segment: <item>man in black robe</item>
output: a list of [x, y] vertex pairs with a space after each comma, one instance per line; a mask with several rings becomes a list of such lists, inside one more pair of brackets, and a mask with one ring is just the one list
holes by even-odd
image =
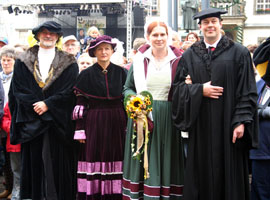
[[195, 43], [183, 54], [178, 67], [174, 82], [173, 107], [173, 117], [175, 124], [180, 130], [189, 131], [189, 143], [185, 175], [184, 192], [184, 196], [185, 200], [246, 200], [250, 198], [249, 190], [248, 167], [248, 153], [249, 149], [257, 146], [257, 123], [256, 106], [257, 96], [255, 80], [251, 57], [247, 49], [241, 45], [232, 41], [225, 36], [221, 35], [222, 22], [220, 15], [227, 12], [217, 9], [211, 8], [202, 11], [194, 16], [194, 19], [199, 19], [199, 26], [204, 36], [204, 40]]
[[39, 46], [31, 47], [16, 60], [13, 77], [11, 84], [9, 95], [9, 104], [12, 116], [11, 133], [11, 144], [21, 144], [22, 161], [21, 180], [21, 199], [28, 199], [39, 200], [43, 199], [58, 200], [71, 200], [75, 199], [76, 191], [76, 156], [73, 141], [73, 126], [71, 122], [71, 113], [73, 108], [74, 98], [72, 94], [72, 89], [75, 84], [78, 72], [78, 67], [75, 59], [73, 55], [69, 55], [55, 48], [56, 43], [62, 35], [61, 27], [57, 22], [49, 21], [40, 25], [32, 30], [35, 37], [39, 42]]

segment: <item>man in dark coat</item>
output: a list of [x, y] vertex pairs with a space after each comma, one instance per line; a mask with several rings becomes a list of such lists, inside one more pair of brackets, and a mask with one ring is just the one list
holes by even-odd
[[173, 117], [175, 124], [180, 130], [189, 131], [189, 142], [187, 160], [185, 173], [184, 194], [185, 200], [249, 200], [249, 190], [248, 167], [248, 152], [251, 147], [256, 147], [257, 143], [257, 127], [256, 106], [257, 96], [255, 80], [250, 54], [246, 48], [239, 44], [235, 43], [221, 34], [222, 21], [220, 15], [227, 12], [217, 9], [211, 8], [202, 11], [194, 16], [194, 19], [199, 19], [199, 26], [204, 36], [204, 40], [195, 43], [184, 53], [179, 63], [174, 82], [173, 105]]
[[73, 108], [74, 98], [72, 94], [72, 89], [75, 83], [78, 72], [78, 67], [74, 57], [56, 49], [55, 47], [56, 43], [62, 35], [61, 26], [57, 23], [52, 21], [48, 21], [31, 30], [39, 42], [39, 46], [35, 46], [30, 48], [17, 59], [15, 64], [13, 77], [9, 94], [9, 104], [12, 116], [11, 133], [11, 143], [16, 144], [21, 143], [22, 162], [21, 187], [21, 199], [28, 199], [39, 200], [43, 199], [58, 200], [71, 200], [75, 199], [76, 189], [76, 166], [75, 153], [73, 141], [73, 127], [71, 121], [71, 113]]

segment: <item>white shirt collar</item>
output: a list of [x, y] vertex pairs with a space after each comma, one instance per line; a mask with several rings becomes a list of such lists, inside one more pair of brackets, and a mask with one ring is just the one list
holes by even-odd
[[48, 73], [51, 65], [55, 56], [55, 48], [45, 49], [40, 47], [38, 52], [38, 56], [39, 68], [43, 82], [45, 82], [46, 78], [48, 77]]
[[204, 42], [206, 46], [207, 50], [209, 47], [210, 46], [216, 48], [217, 46], [217, 45], [221, 39], [222, 37], [221, 33], [219, 37], [219, 38], [215, 43], [210, 45], [211, 44], [208, 44], [204, 39]]
[[[168, 55], [166, 56], [166, 60], [169, 61], [170, 61], [176, 58], [176, 56], [170, 47], [168, 45]], [[143, 53], [145, 57], [149, 58], [150, 60], [155, 58], [154, 57], [152, 54], [152, 47], [151, 47], [149, 48]]]
[[39, 47], [39, 54], [42, 55], [42, 54], [45, 55], [50, 54], [54, 54], [55, 52], [55, 48], [46, 49], [41, 47]]

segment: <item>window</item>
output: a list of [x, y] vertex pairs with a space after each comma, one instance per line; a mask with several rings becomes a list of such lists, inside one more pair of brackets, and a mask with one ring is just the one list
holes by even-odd
[[153, 11], [157, 11], [158, 7], [158, 3], [157, 0], [152, 0], [152, 7]]
[[270, 13], [270, 0], [256, 0], [256, 9], [257, 13]]

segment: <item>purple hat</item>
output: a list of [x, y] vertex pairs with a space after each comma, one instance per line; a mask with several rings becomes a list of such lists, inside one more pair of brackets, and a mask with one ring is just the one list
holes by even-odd
[[111, 44], [113, 49], [116, 47], [116, 43], [114, 43], [113, 44], [112, 39], [111, 37], [106, 35], [101, 35], [103, 36], [100, 36], [94, 40], [91, 41], [90, 46], [88, 49], [88, 52], [91, 57], [95, 57], [94, 52], [95, 48], [102, 43], [106, 43]]
[[8, 43], [8, 39], [4, 37], [0, 37], [0, 42], [3, 42], [6, 46]]

